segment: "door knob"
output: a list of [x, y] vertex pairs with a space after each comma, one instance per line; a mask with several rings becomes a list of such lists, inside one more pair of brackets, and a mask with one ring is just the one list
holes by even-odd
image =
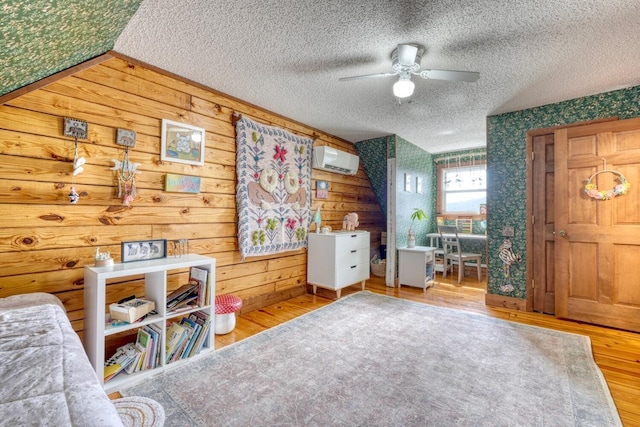
[[558, 233], [559, 236], [562, 237], [566, 237], [566, 233], [567, 234], [565, 230], [560, 230]]

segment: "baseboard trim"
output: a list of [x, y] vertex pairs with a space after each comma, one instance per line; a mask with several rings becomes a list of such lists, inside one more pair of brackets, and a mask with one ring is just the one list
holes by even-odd
[[485, 296], [485, 305], [494, 307], [498, 307], [512, 309], [522, 311], [526, 311], [526, 299], [517, 298], [487, 293]]

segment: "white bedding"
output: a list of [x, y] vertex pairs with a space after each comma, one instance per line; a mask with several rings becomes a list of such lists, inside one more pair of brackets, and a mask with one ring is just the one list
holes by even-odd
[[0, 426], [123, 426], [122, 422], [114, 406], [102, 388], [81, 344], [79, 337], [73, 330], [60, 301], [52, 294], [34, 293], [8, 297], [0, 299]]

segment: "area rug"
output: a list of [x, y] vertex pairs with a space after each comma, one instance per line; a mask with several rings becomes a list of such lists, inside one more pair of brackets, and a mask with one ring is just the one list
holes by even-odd
[[589, 337], [545, 329], [379, 295], [364, 291], [342, 298], [331, 304], [162, 374], [121, 392], [126, 396], [136, 395], [152, 398], [164, 406], [167, 426], [569, 426], [622, 426], [602, 373], [592, 359]]

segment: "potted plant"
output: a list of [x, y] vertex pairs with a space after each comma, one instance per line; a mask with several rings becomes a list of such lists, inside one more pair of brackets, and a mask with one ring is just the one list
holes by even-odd
[[411, 248], [415, 247], [415, 241], [414, 224], [416, 221], [421, 222], [427, 219], [427, 215], [423, 210], [418, 208], [414, 208], [413, 212], [410, 217], [412, 221], [409, 229], [408, 236], [408, 240], [407, 247]]

